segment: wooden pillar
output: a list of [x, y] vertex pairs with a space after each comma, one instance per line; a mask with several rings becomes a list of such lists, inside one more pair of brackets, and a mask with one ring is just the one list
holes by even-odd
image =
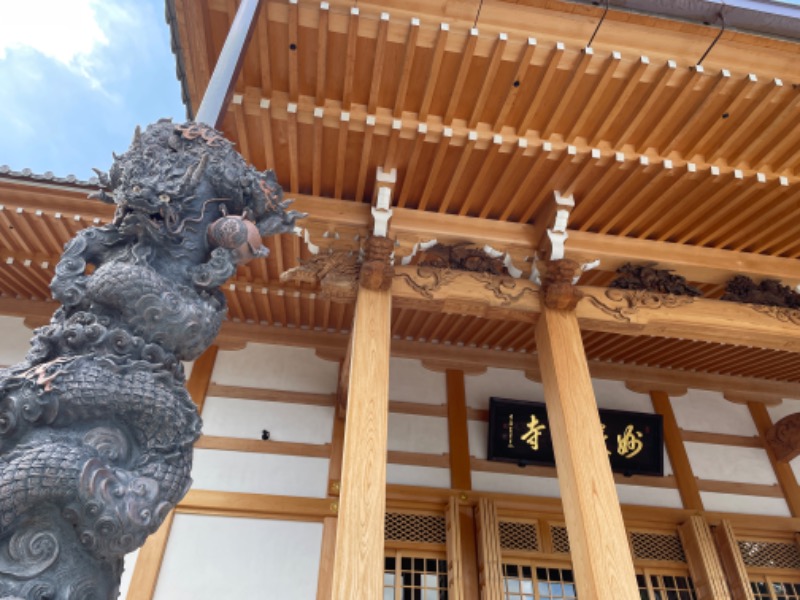
[[384, 526], [386, 494], [386, 465], [388, 422], [388, 396], [390, 341], [391, 296], [389, 291], [367, 289], [362, 286], [358, 292], [351, 341], [351, 360], [341, 482], [332, 596], [333, 600], [352, 600], [356, 598], [380, 598], [383, 593]]
[[480, 600], [503, 600], [504, 596], [501, 551], [499, 537], [499, 525], [496, 508], [494, 502], [482, 497], [475, 509], [476, 532], [478, 556]]
[[549, 423], [551, 428], [559, 484], [569, 538], [578, 594], [582, 600], [613, 598], [617, 600], [638, 600], [640, 596], [636, 581], [632, 558], [608, 457], [577, 318], [573, 309], [577, 301], [576, 292], [568, 290], [571, 277], [558, 275], [568, 269], [564, 265], [550, 263], [543, 279], [543, 307], [536, 329], [536, 341]]
[[447, 416], [449, 440], [449, 452], [451, 488], [463, 490], [471, 490], [471, 475], [468, 436], [467, 411], [466, 407], [464, 373], [459, 370], [446, 369], [447, 402]]
[[669, 395], [665, 391], [657, 390], [650, 390], [650, 396], [655, 411], [663, 417], [664, 437], [667, 451], [683, 505], [685, 509], [701, 511], [704, 509], [697, 481], [693, 473], [677, 421], [672, 406]]
[[450, 496], [446, 514], [446, 541], [448, 572], [448, 600], [464, 600], [468, 598], [475, 598], [475, 596], [465, 596], [463, 571], [465, 566], [461, 549], [461, 523], [458, 498]]
[[[345, 424], [345, 412], [339, 408], [346, 405], [346, 398], [342, 399], [340, 395], [337, 399], [336, 409], [334, 413], [331, 441], [331, 452], [329, 464], [328, 483], [328, 497], [331, 502], [331, 506], [338, 510], [338, 497], [340, 492], [342, 465]], [[318, 579], [317, 600], [328, 600], [332, 597], [333, 575], [338, 518], [334, 516], [323, 518], [323, 531], [321, 547], [321, 558]], [[342, 379], [342, 371], [345, 367], [349, 370], [349, 359], [340, 363], [340, 383]], [[343, 393], [347, 393], [346, 388]]]
[[198, 413], [202, 414], [204, 404], [212, 377], [216, 359], [218, 352], [218, 346], [212, 345], [207, 348], [194, 362], [191, 373], [186, 385], [188, 393], [196, 405]]
[[[472, 508], [462, 502], [468, 500], [468, 495], [463, 492], [471, 490], [471, 476], [464, 371], [448, 369], [446, 375], [450, 471], [451, 477], [451, 488], [462, 490], [458, 500], [452, 499], [453, 507], [449, 508], [449, 517], [457, 527], [458, 537], [459, 581], [456, 585], [461, 598], [468, 599], [478, 598], [479, 591], [478, 574], [478, 562], [475, 532], [474, 514]], [[448, 555], [450, 555], [450, 540], [448, 536]], [[453, 598], [460, 597], [454, 594]]]
[[730, 522], [723, 519], [714, 529], [713, 536], [725, 575], [732, 600], [754, 600], [749, 580], [744, 562]]
[[686, 556], [698, 600], [730, 600], [730, 595], [727, 588], [725, 574], [721, 563], [717, 555], [710, 529], [704, 518], [700, 516], [692, 516], [679, 527], [679, 532]]
[[767, 438], [767, 433], [773, 424], [766, 407], [763, 403], [750, 401], [747, 405], [757, 429], [761, 441], [770, 461], [787, 504], [793, 517], [800, 517], [800, 489], [791, 467], [788, 463], [779, 462]]
[[320, 564], [318, 579], [317, 600], [330, 600], [332, 593], [333, 567], [335, 553], [337, 526], [337, 517], [325, 517], [323, 520], [323, 529], [321, 545]]
[[174, 509], [168, 515], [158, 530], [146, 540], [139, 552], [126, 600], [152, 600], [157, 584], [159, 574], [174, 517]]

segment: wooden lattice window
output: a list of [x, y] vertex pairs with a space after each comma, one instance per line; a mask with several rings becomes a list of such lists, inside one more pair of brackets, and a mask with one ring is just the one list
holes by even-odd
[[572, 569], [559, 568], [537, 567], [521, 564], [503, 564], [504, 600], [576, 600], [577, 595]]
[[538, 528], [537, 524], [532, 522], [506, 521], [499, 521], [499, 532], [500, 546], [502, 550], [540, 551]]
[[675, 533], [657, 533], [630, 531], [629, 536], [635, 560], [651, 560], [686, 563], [686, 559], [680, 537]]
[[748, 567], [759, 567], [793, 569], [800, 569], [800, 552], [794, 542], [780, 542], [745, 540], [739, 540], [738, 545], [744, 564]]
[[551, 535], [553, 550], [552, 552], [568, 554], [570, 553], [570, 545], [567, 530], [565, 526], [551, 526]]
[[777, 576], [772, 577], [766, 576], [764, 577], [751, 578], [750, 584], [755, 600], [800, 600], [800, 582], [796, 582], [782, 581], [783, 577]]
[[422, 514], [387, 512], [385, 516], [385, 540], [389, 541], [446, 544], [446, 526], [444, 516]]
[[385, 556], [383, 596], [383, 600], [448, 600], [448, 587], [447, 564], [445, 557], [439, 554], [429, 554], [421, 555], [414, 553], [395, 552]]

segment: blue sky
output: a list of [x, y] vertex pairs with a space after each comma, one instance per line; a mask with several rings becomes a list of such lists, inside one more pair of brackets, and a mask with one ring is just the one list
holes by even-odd
[[170, 49], [169, 30], [164, 18], [164, 0], [0, 0], [0, 163], [18, 171], [29, 167], [35, 174], [51, 171], [58, 176], [73, 174], [82, 179], [93, 177], [92, 166], [106, 171], [111, 163], [111, 151], [121, 152], [127, 149], [136, 124], [145, 125], [162, 117], [185, 121], [185, 112], [175, 71], [175, 59]]

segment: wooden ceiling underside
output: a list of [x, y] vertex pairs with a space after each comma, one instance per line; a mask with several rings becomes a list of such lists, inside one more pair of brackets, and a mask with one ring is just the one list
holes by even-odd
[[[419, 12], [417, 22], [408, 18], [408, 10], [381, 15], [381, 3], [367, 5], [354, 15], [343, 2], [322, 10], [317, 2], [265, 2], [223, 129], [257, 167], [275, 169], [282, 184], [289, 192], [361, 202], [370, 201], [376, 167], [397, 168], [396, 207], [532, 224], [545, 215], [554, 190], [574, 194], [577, 205], [570, 220], [569, 229], [794, 258], [800, 256], [797, 213], [800, 188], [800, 73], [795, 66], [782, 79], [737, 70], [737, 64], [699, 69], [681, 47], [670, 60], [615, 51], [610, 36], [591, 53], [556, 41], [528, 41], [538, 34], [532, 7], [516, 6], [517, 26], [500, 34], [489, 24], [476, 35], [463, 20]], [[236, 8], [236, 0], [212, 0], [198, 3], [175, 2], [183, 19], [179, 32], [185, 48], [197, 49], [185, 55], [192, 105], [197, 105]], [[498, 21], [510, 9], [487, 2], [481, 24], [496, 12]], [[206, 23], [205, 35], [195, 25]], [[446, 30], [438, 21], [452, 22]]]
[[[49, 284], [62, 247], [77, 231], [85, 227], [107, 223], [112, 215], [111, 207], [85, 198], [88, 188], [57, 186], [46, 187], [0, 178], [0, 292], [0, 308], [2, 312], [32, 317], [31, 324], [41, 324], [57, 306], [50, 299]], [[281, 331], [338, 334], [350, 332], [354, 304], [330, 302], [313, 289], [282, 286], [277, 279], [280, 273], [298, 264], [298, 257], [309, 257], [298, 237], [283, 236], [266, 240], [272, 252], [269, 258], [240, 267], [235, 277], [224, 286], [231, 321], [263, 326], [252, 330], [255, 337], [258, 328], [275, 330], [270, 339], [280, 340]], [[672, 369], [783, 382], [800, 382], [800, 353], [714, 343], [587, 331], [584, 336], [587, 357], [596, 364]], [[537, 351], [532, 323], [441, 313], [401, 305], [392, 309], [392, 339], [427, 347], [432, 357], [442, 350], [474, 349], [490, 351], [497, 356], [531, 356]]]

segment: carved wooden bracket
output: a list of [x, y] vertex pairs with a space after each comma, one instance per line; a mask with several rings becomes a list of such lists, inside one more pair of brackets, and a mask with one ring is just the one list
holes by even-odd
[[369, 236], [365, 244], [365, 257], [361, 267], [359, 281], [365, 289], [386, 291], [390, 288], [394, 274], [394, 269], [392, 263], [392, 254], [394, 247], [394, 241], [389, 238], [377, 236]]
[[280, 279], [282, 283], [309, 284], [320, 288], [320, 295], [335, 302], [352, 302], [356, 295], [359, 270], [358, 255], [352, 252], [342, 251], [335, 251], [328, 254], [315, 256], [300, 265], [281, 274]]
[[586, 298], [595, 306], [618, 321], [631, 322], [633, 315], [644, 309], [674, 308], [694, 303], [693, 296], [680, 296], [642, 290], [630, 290], [608, 289], [603, 293], [608, 302], [590, 293]]
[[777, 422], [767, 431], [766, 440], [773, 451], [778, 462], [787, 463], [800, 454], [800, 413], [793, 413], [781, 419]]
[[576, 261], [569, 259], [544, 261], [540, 264], [541, 280], [541, 295], [543, 304], [548, 308], [562, 310], [574, 310], [579, 300], [583, 297], [583, 293], [573, 285], [573, 281], [580, 272], [580, 265]]
[[618, 277], [611, 283], [610, 287], [615, 288], [633, 290], [643, 290], [665, 294], [693, 296], [702, 296], [702, 291], [688, 284], [685, 278], [668, 270], [658, 269], [651, 265], [635, 265], [627, 263], [617, 269]]

